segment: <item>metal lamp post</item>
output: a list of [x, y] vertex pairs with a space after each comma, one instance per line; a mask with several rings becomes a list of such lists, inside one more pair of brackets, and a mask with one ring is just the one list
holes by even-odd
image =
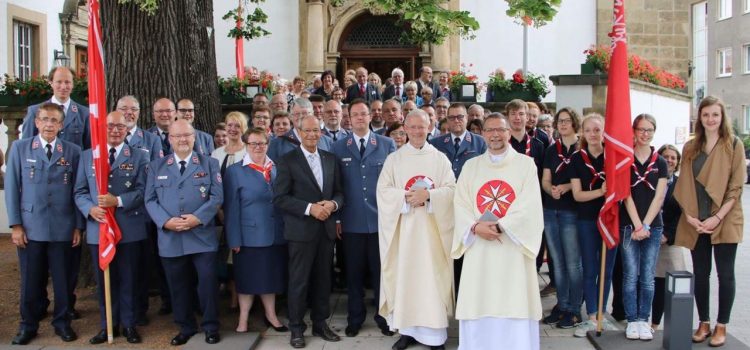
[[694, 291], [694, 281], [692, 273], [685, 271], [668, 271], [666, 275], [666, 283], [664, 313], [665, 318], [662, 347], [667, 350], [688, 349], [692, 348], [692, 339], [691, 339], [693, 315]]

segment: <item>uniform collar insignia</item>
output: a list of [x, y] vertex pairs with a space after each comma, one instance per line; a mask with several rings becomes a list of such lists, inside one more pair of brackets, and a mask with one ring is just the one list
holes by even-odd
[[174, 164], [174, 159], [173, 157], [169, 157], [167, 161], [167, 165], [171, 165]]
[[142, 130], [138, 130], [137, 135], [142, 138], [143, 138], [144, 134], [143, 136], [143, 132]]
[[193, 164], [199, 164], [199, 160], [197, 156], [195, 155], [193, 155], [192, 160]]
[[467, 142], [471, 142], [471, 140], [472, 138], [470, 133], [468, 132], [467, 131], [465, 139]]
[[129, 157], [130, 155], [130, 153], [129, 148], [124, 148], [123, 151], [124, 156]]
[[73, 113], [78, 113], [77, 105], [72, 103], [71, 104], [70, 108]]
[[376, 140], [374, 136], [371, 136], [370, 139], [370, 143], [374, 146], [378, 145], [377, 144]]
[[57, 143], [56, 148], [58, 152], [63, 152], [63, 148], [61, 144], [62, 143]]
[[40, 143], [39, 142], [35, 140], [32, 144], [32, 149], [36, 149], [40, 147]]
[[352, 143], [353, 142], [351, 136], [347, 141], [347, 146], [350, 146]]

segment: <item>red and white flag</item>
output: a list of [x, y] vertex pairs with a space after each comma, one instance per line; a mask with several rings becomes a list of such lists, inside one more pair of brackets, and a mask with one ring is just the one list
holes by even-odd
[[630, 194], [630, 171], [633, 161], [633, 134], [631, 126], [631, 113], [625, 13], [624, 0], [614, 0], [613, 21], [612, 31], [609, 35], [612, 41], [612, 52], [608, 76], [608, 86], [606, 102], [605, 127], [605, 158], [606, 188], [605, 203], [600, 211], [598, 221], [598, 227], [604, 242], [609, 250], [619, 244], [619, 201], [626, 199]]
[[[237, 74], [237, 78], [241, 80], [244, 79], [244, 37], [238, 37], [235, 41], [236, 46], [235, 49], [236, 68]], [[236, 27], [241, 30], [242, 24], [242, 0], [239, 0], [238, 11], [238, 18], [236, 23]]]
[[[109, 169], [108, 158], [103, 156], [107, 147], [107, 124], [106, 120], [107, 112], [105, 85], [104, 57], [102, 44], [100, 16], [99, 12], [100, 6], [99, 0], [89, 0], [88, 53], [88, 78], [91, 143], [97, 188], [99, 194], [106, 194], [108, 190], [108, 179]], [[114, 258], [117, 244], [121, 238], [121, 233], [114, 216], [114, 208], [106, 208], [106, 222], [100, 223], [99, 240], [99, 266], [102, 270], [106, 269]]]

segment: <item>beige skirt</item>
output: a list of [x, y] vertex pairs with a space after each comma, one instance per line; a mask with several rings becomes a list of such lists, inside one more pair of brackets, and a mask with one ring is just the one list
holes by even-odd
[[665, 278], [667, 271], [683, 271], [687, 270], [686, 260], [690, 250], [686, 248], [674, 245], [671, 246], [664, 243], [660, 248], [658, 260], [657, 262], [655, 275], [656, 277]]

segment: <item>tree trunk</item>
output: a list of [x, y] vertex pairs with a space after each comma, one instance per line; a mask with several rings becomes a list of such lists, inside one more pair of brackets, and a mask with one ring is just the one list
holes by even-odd
[[159, 1], [159, 9], [151, 17], [133, 4], [121, 5], [115, 0], [103, 0], [101, 7], [106, 72], [107, 104], [110, 110], [114, 110], [117, 99], [124, 95], [134, 95], [141, 101], [140, 126], [146, 128], [153, 126], [152, 105], [157, 98], [164, 96], [176, 101], [182, 98], [189, 98], [194, 102], [196, 110], [195, 127], [211, 133], [215, 124], [223, 119], [219, 102], [213, 22], [213, 0], [175, 0]]

